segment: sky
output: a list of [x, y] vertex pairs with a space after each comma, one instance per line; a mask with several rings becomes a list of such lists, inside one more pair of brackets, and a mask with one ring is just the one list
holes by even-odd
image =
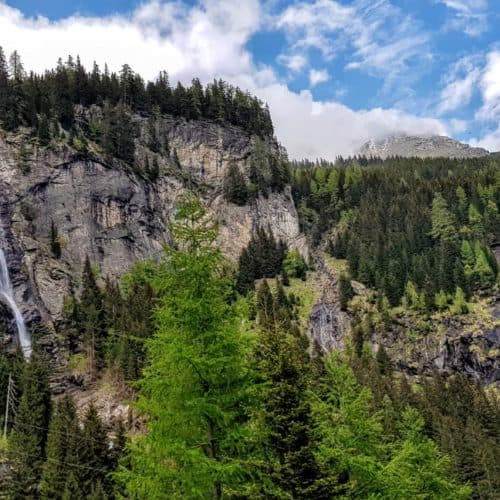
[[292, 158], [324, 158], [333, 160], [336, 156], [354, 154], [365, 141], [395, 134], [447, 135], [494, 152], [500, 148], [500, 0], [108, 0], [0, 0], [0, 44], [6, 53], [19, 50], [26, 69], [41, 72], [56, 65], [58, 58], [78, 55], [88, 68], [95, 60], [102, 68], [106, 62], [112, 70], [118, 70], [126, 62], [146, 79], [154, 79], [161, 70], [166, 70], [173, 82], [189, 83], [195, 76], [206, 82], [221, 78], [250, 91], [269, 104], [277, 137]]

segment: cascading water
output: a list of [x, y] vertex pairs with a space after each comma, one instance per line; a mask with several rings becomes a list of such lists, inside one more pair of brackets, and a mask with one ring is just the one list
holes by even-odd
[[31, 341], [25, 325], [24, 319], [15, 301], [12, 286], [10, 279], [6, 260], [4, 252], [2, 248], [0, 248], [0, 300], [3, 300], [10, 308], [14, 316], [18, 333], [18, 339], [25, 358], [30, 359], [32, 350]]

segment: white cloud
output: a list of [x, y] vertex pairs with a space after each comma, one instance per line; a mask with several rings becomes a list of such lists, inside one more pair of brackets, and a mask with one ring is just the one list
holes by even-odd
[[497, 128], [492, 130], [484, 135], [483, 137], [479, 138], [471, 139], [470, 144], [471, 146], [480, 147], [484, 148], [490, 151], [500, 151], [500, 126]]
[[6, 52], [16, 49], [20, 52], [27, 68], [40, 71], [53, 66], [61, 55], [64, 59], [67, 54], [79, 54], [84, 64], [90, 66], [94, 60], [101, 64], [108, 62], [111, 69], [119, 69], [121, 65], [127, 62], [146, 78], [154, 78], [160, 70], [166, 68], [170, 74], [182, 79], [192, 77], [194, 67], [201, 78], [212, 78], [214, 74], [249, 71], [252, 57], [242, 48], [252, 34], [258, 29], [260, 20], [258, 0], [242, 0], [236, 8], [231, 0], [207, 0], [199, 6], [189, 8], [179, 2], [162, 2], [154, 0], [143, 5], [129, 16], [119, 15], [101, 18], [76, 16], [52, 23], [45, 18], [27, 19], [17, 10], [9, 7], [0, 1], [0, 31]]
[[[178, 79], [187, 82], [196, 75], [206, 82], [220, 77], [249, 90], [269, 103], [278, 136], [293, 158], [318, 157], [334, 159], [336, 155], [354, 153], [366, 140], [400, 132], [421, 134], [446, 133], [446, 128], [440, 120], [421, 118], [393, 109], [377, 109], [356, 111], [334, 101], [324, 102], [315, 101], [309, 91], [294, 92], [281, 82], [271, 68], [256, 65], [246, 46], [250, 37], [260, 29], [262, 20], [261, 7], [258, 0], [206, 0], [192, 7], [180, 2], [149, 1], [129, 15], [116, 15], [104, 18], [75, 16], [57, 22], [43, 18], [28, 18], [0, 1], [0, 31], [6, 52], [17, 49], [22, 55], [26, 68], [40, 72], [53, 66], [60, 56], [79, 54], [84, 64], [89, 67], [95, 58], [100, 65], [107, 61], [111, 69], [116, 70], [126, 62], [146, 78], [154, 78], [160, 69], [167, 69], [173, 82]], [[362, 52], [360, 44], [358, 59], [373, 57], [369, 52]], [[338, 21], [329, 21], [341, 23], [344, 10], [340, 9]], [[384, 64], [388, 64], [391, 58], [383, 56]], [[379, 0], [377, 4], [386, 5], [385, 0]], [[332, 2], [322, 1], [325, 6]]]
[[449, 73], [444, 80], [445, 85], [440, 94], [440, 102], [438, 108], [438, 113], [446, 113], [467, 105], [470, 101], [481, 74], [481, 71], [472, 57], [464, 57], [457, 61], [452, 67]]
[[303, 55], [297, 54], [293, 55], [289, 55], [281, 54], [278, 58], [278, 63], [282, 64], [292, 71], [295, 72], [299, 72], [304, 69], [307, 64], [307, 59]]
[[429, 36], [421, 28], [416, 20], [404, 14], [388, 0], [357, 0], [347, 7], [334, 0], [316, 0], [311, 3], [303, 1], [288, 7], [278, 16], [276, 27], [285, 32], [291, 43], [291, 53], [303, 53], [312, 48], [319, 50], [325, 59], [331, 59], [346, 49], [353, 49], [352, 60], [345, 66], [349, 69], [361, 69], [373, 75], [382, 77], [388, 80], [393, 80], [407, 69], [410, 61], [415, 72], [415, 65], [418, 61], [429, 58]]
[[446, 27], [463, 32], [472, 37], [478, 36], [488, 30], [488, 15], [487, 17], [488, 4], [488, 0], [436, 0], [437, 2], [443, 4], [452, 11], [452, 15], [447, 22]]
[[356, 153], [363, 144], [371, 138], [378, 139], [386, 136], [400, 133], [424, 135], [447, 134], [449, 129], [439, 120], [428, 118], [420, 118], [395, 109], [387, 109], [377, 108], [368, 110], [354, 111], [346, 106], [334, 101], [320, 102], [314, 100], [310, 91], [306, 90], [299, 93], [292, 92], [282, 84], [275, 82], [260, 89], [261, 93], [269, 102], [279, 138], [283, 140], [292, 158], [312, 158], [321, 157], [333, 160], [338, 155], [347, 155]]
[[482, 93], [483, 104], [476, 116], [477, 119], [484, 120], [498, 120], [500, 117], [500, 51], [492, 51], [487, 56], [487, 61], [486, 66], [482, 75], [480, 84]]
[[452, 132], [455, 133], [459, 133], [457, 134], [463, 133], [467, 131], [468, 124], [467, 121], [458, 119], [451, 119], [449, 122], [450, 127]]
[[323, 83], [329, 80], [330, 76], [327, 70], [323, 69], [321, 70], [311, 69], [309, 72], [309, 81], [311, 86], [315, 86], [321, 83]]

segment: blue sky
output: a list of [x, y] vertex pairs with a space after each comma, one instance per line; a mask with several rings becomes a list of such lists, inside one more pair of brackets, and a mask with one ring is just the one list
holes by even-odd
[[420, 134], [442, 133], [493, 150], [500, 150], [500, 0], [267, 0], [207, 0], [201, 1], [123, 0], [89, 1], [45, 0], [0, 0], [0, 43], [6, 51], [19, 50], [27, 68], [40, 71], [53, 65], [59, 56], [80, 54], [85, 64], [108, 62], [116, 70], [126, 61], [147, 78], [153, 78], [160, 69], [166, 69], [174, 80], [188, 81], [196, 75], [206, 81], [219, 76], [248, 89], [270, 103], [278, 137], [294, 157], [328, 157], [352, 153], [366, 140], [400, 132]]

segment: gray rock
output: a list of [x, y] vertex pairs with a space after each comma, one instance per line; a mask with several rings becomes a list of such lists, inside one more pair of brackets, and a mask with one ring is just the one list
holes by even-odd
[[359, 151], [360, 155], [379, 157], [384, 159], [392, 156], [411, 157], [438, 157], [461, 158], [472, 158], [490, 155], [487, 150], [470, 146], [445, 136], [431, 136], [425, 137], [400, 135], [402, 136], [390, 136], [384, 139], [367, 141]]

